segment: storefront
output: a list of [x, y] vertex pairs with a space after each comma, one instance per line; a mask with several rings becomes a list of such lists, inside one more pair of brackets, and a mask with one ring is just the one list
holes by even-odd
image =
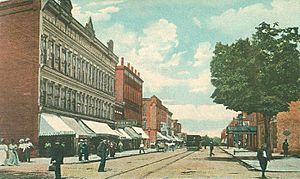
[[140, 144], [141, 139], [142, 141], [142, 136], [137, 133], [133, 128], [129, 127], [125, 127], [124, 130], [132, 139], [132, 142], [130, 146], [129, 145], [130, 149], [138, 149]]
[[143, 129], [139, 127], [133, 127], [135, 126], [131, 127], [135, 130], [134, 131], [140, 135], [142, 139], [145, 146], [149, 147], [150, 145], [149, 136], [145, 133]]
[[40, 156], [49, 156], [49, 152], [45, 147], [45, 143], [49, 143], [53, 145], [56, 140], [60, 140], [64, 146], [65, 148], [65, 155], [68, 156], [74, 155], [76, 152], [74, 146], [74, 139], [76, 134], [74, 130], [64, 123], [60, 117], [54, 114], [42, 113], [39, 118], [39, 142], [38, 147]]

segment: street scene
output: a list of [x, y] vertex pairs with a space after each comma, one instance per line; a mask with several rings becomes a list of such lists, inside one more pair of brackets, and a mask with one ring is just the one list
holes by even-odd
[[74, 178], [83, 179], [106, 178], [240, 178], [300, 178], [300, 21], [300, 3], [296, 0], [261, 0], [243, 1], [225, 0], [147, 1], [125, 0], [0, 0], [0, 178], [46, 178]]

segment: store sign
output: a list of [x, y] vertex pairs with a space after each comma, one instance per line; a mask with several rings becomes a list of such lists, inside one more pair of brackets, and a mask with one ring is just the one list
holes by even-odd
[[245, 133], [249, 132], [254, 133], [257, 131], [257, 127], [255, 126], [228, 126], [226, 129], [227, 133]]
[[137, 121], [117, 121], [116, 123], [117, 127], [121, 128], [125, 127], [136, 126], [137, 125]]

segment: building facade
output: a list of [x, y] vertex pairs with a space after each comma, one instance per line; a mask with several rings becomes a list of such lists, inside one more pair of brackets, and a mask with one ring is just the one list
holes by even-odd
[[[142, 127], [142, 105], [143, 85], [143, 81], [140, 77], [140, 73], [129, 64], [131, 63], [127, 63], [127, 66], [124, 65], [124, 59], [122, 56], [121, 60], [121, 64], [116, 67], [116, 102], [122, 104], [123, 104], [124, 117], [125, 118], [121, 119], [127, 122], [129, 121], [137, 124], [137, 126]], [[118, 121], [115, 122], [119, 122], [119, 119]]]
[[[72, 118], [105, 123], [113, 127], [114, 123], [115, 85], [115, 67], [118, 62], [118, 58], [113, 52], [113, 42], [109, 41], [106, 46], [96, 38], [91, 17], [84, 27], [77, 20], [73, 18], [71, 13], [72, 7], [71, 1], [67, 0], [49, 0], [45, 1], [35, 0], [31, 1], [19, 0], [13, 0], [1, 3], [0, 17], [1, 27], [1, 45], [6, 44], [1, 51], [1, 73], [1, 94], [6, 94], [1, 99], [1, 104], [7, 104], [5, 108], [1, 108], [1, 127], [1, 136], [7, 138], [11, 137], [17, 139], [26, 137], [30, 137], [36, 145], [39, 141], [39, 131], [41, 118], [41, 114], [47, 113], [59, 116], [64, 116]], [[16, 124], [22, 126], [15, 131], [8, 131]], [[4, 68], [10, 69], [8, 73], [4, 73]], [[8, 53], [13, 49], [19, 53]]]
[[146, 122], [146, 126], [144, 130], [146, 132], [150, 139], [149, 140], [150, 143], [155, 143], [157, 138], [157, 132], [161, 132], [161, 124], [166, 124], [168, 116], [168, 109], [163, 105], [161, 100], [155, 96], [150, 97], [152, 98], [143, 98], [143, 117]]

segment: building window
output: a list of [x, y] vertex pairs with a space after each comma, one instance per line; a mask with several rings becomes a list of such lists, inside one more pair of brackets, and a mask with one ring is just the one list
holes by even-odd
[[55, 108], [59, 108], [59, 104], [60, 92], [59, 85], [54, 85], [54, 106]]
[[[69, 73], [73, 73], [69, 76], [72, 76], [75, 80], [77, 78], [76, 73], [77, 75], [76, 61], [76, 56], [74, 56], [72, 62], [72, 72]], [[68, 54], [69, 58], [70, 60], [71, 58], [71, 52]]]
[[53, 41], [49, 41], [49, 48], [48, 46], [49, 50], [49, 59], [47, 61], [47, 65], [52, 68], [54, 68], [54, 63], [55, 59], [54, 54], [54, 42]]
[[47, 89], [46, 89], [47, 87], [46, 82], [47, 84], [47, 80], [45, 79], [41, 79], [40, 86], [41, 86], [40, 89], [40, 105], [43, 106], [46, 104], [46, 96], [47, 92], [46, 94]]
[[61, 104], [60, 104], [62, 109], [66, 109], [66, 89], [65, 88], [61, 88], [61, 97], [60, 95], [61, 99]]
[[42, 64], [47, 64], [47, 36], [43, 34], [41, 38], [41, 60]]
[[81, 113], [81, 105], [82, 101], [81, 100], [81, 95], [82, 97], [81, 93], [77, 93], [77, 112], [80, 113]]
[[79, 58], [74, 55], [73, 58], [74, 59], [75, 58], [77, 62], [77, 78], [75, 79], [79, 79], [77, 80], [81, 81], [81, 62], [80, 58]]
[[67, 72], [66, 56], [66, 51], [63, 47], [62, 52], [61, 64], [61, 68], [60, 68], [62, 73], [66, 74]]
[[47, 104], [48, 106], [52, 106], [53, 104], [52, 105], [53, 100], [52, 102], [53, 96], [53, 83], [49, 81], [48, 82], [47, 97]]
[[54, 68], [59, 71], [60, 71], [60, 46], [56, 44], [55, 47], [55, 59]]

